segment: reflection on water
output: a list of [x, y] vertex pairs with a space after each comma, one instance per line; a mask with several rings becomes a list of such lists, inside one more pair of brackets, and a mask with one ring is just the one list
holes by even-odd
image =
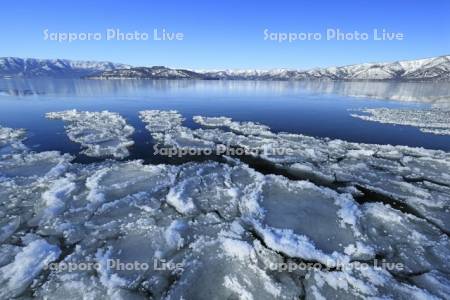
[[8, 80], [0, 80], [0, 94], [18, 96], [46, 94], [51, 95], [95, 96], [122, 95], [142, 96], [150, 92], [161, 91], [175, 93], [179, 92], [186, 93], [198, 93], [199, 91], [209, 93], [242, 93], [263, 94], [270, 93], [275, 95], [310, 93], [336, 94], [345, 96], [395, 100], [400, 101], [429, 103], [439, 107], [445, 107], [450, 108], [450, 84], [442, 82], [426, 82], [422, 83], [406, 82], [371, 82], [367, 81], [349, 82], [315, 81], [212, 81], [186, 80], [101, 80], [53, 79], [12, 79]]
[[185, 126], [196, 128], [191, 118], [196, 115], [215, 116], [227, 116], [239, 121], [253, 121], [268, 125], [275, 132], [282, 131], [363, 143], [405, 145], [450, 151], [450, 136], [438, 136], [407, 126], [396, 126], [365, 121], [351, 117], [349, 111], [364, 108], [416, 109], [429, 108], [430, 105], [450, 108], [450, 86], [445, 83], [398, 83], [376, 82], [335, 82], [313, 81], [294, 82], [280, 81], [236, 81], [156, 80], [119, 80], [25, 79], [13, 80], [2, 79], [0, 83], [0, 112], [0, 125], [15, 128], [25, 128], [28, 132], [27, 145], [38, 151], [57, 150], [65, 153], [78, 154], [80, 150], [79, 146], [68, 140], [62, 122], [54, 122], [44, 118], [47, 112], [75, 109], [82, 111], [101, 111], [106, 110], [119, 113], [136, 129], [133, 139], [135, 143], [131, 150], [131, 158], [152, 158], [152, 140], [138, 116], [140, 111], [150, 109], [177, 110], [186, 117]]
[[305, 90], [343, 95], [354, 97], [362, 97], [380, 99], [385, 99], [401, 101], [430, 103], [437, 107], [445, 107], [450, 108], [450, 84], [443, 82], [426, 82], [422, 83], [406, 82], [372, 82], [368, 81], [348, 82], [337, 82], [311, 81], [309, 82], [303, 82], [299, 83]]

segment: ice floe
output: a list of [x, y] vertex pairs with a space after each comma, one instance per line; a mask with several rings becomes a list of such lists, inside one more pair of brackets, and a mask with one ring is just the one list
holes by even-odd
[[[450, 155], [446, 152], [399, 146], [358, 144], [337, 140], [319, 139], [296, 134], [280, 133], [271, 135], [266, 132], [249, 136], [241, 135], [216, 128], [207, 130], [199, 129], [192, 132], [193, 136], [218, 144], [260, 150], [256, 156], [267, 164], [271, 164], [275, 170], [300, 179], [307, 179], [319, 184], [336, 188], [340, 186], [341, 190], [351, 190], [360, 197], [365, 195], [361, 191], [378, 195], [376, 199], [383, 198], [408, 207], [418, 215], [428, 220], [446, 232], [450, 232], [450, 197], [448, 193], [450, 185]], [[208, 126], [223, 127], [233, 121], [216, 118]], [[271, 148], [290, 149], [289, 155], [282, 155], [269, 151]]]
[[202, 149], [210, 149], [214, 144], [205, 140], [194, 137], [191, 129], [190, 129], [181, 125], [184, 119], [177, 111], [147, 110], [139, 112], [140, 117], [143, 122], [146, 123], [146, 128], [151, 134], [154, 140], [166, 146], [171, 146], [180, 149], [191, 149], [195, 148]]
[[[207, 128], [192, 129], [182, 126], [183, 117], [175, 111], [147, 111], [140, 114], [155, 141], [167, 147], [203, 147], [211, 149], [219, 145], [260, 150], [244, 156], [223, 157], [220, 161], [190, 162], [179, 165], [149, 165], [139, 160], [123, 161], [109, 160], [88, 164], [73, 163], [72, 156], [53, 151], [36, 153], [20, 146], [0, 154], [0, 298], [33, 297], [49, 299], [182, 299], [326, 299], [330, 298], [349, 299], [382, 298], [405, 299], [446, 299], [449, 289], [450, 249], [449, 239], [450, 157], [446, 152], [398, 146], [358, 144], [286, 133], [273, 133], [267, 126], [252, 122], [236, 122], [226, 117], [196, 117], [195, 121]], [[19, 143], [26, 137], [22, 130], [5, 129], [0, 137], [0, 145]], [[375, 259], [401, 267], [392, 269], [373, 266]], [[292, 149], [289, 155], [270, 152], [271, 147]], [[306, 269], [285, 267], [309, 263], [318, 266]]]
[[132, 146], [134, 143], [130, 138], [134, 131], [134, 128], [127, 124], [125, 119], [116, 113], [106, 111], [98, 112], [89, 112], [73, 110], [58, 112], [52, 112], [45, 114], [48, 119], [61, 119], [66, 123], [65, 128], [69, 139], [79, 144], [86, 149], [82, 152], [88, 156], [94, 157], [111, 156], [117, 158], [123, 158], [129, 155], [128, 147]]
[[421, 110], [405, 109], [375, 108], [377, 109], [364, 109], [359, 112], [361, 113], [352, 113], [351, 116], [357, 118], [367, 121], [370, 121], [388, 124], [412, 126], [419, 128], [422, 132], [435, 134], [438, 135], [450, 135], [450, 110], [432, 109], [419, 109]]
[[232, 121], [232, 119], [227, 117], [210, 117], [194, 116], [193, 119], [196, 123], [209, 127], [227, 127], [232, 130], [238, 133], [246, 135], [253, 135], [257, 134], [258, 135], [271, 134], [268, 126], [252, 122], [240, 122]]
[[10, 154], [13, 153], [17, 153], [26, 150], [25, 146], [22, 142], [25, 138], [25, 134], [26, 134], [24, 129], [14, 129], [0, 126], [0, 155]]

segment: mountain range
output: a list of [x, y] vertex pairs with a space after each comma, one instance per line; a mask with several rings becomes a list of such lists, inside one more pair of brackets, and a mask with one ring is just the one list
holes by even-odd
[[278, 69], [272, 70], [228, 70], [206, 71], [167, 68], [163, 66], [143, 67], [134, 67], [129, 65], [106, 62], [82, 61], [75, 61], [59, 59], [51, 60], [42, 59], [0, 58], [0, 77], [64, 77], [98, 79], [190, 79], [213, 80], [316, 80], [353, 81], [364, 80], [387, 81], [450, 81], [450, 56], [440, 56], [424, 59], [383, 63], [367, 63], [336, 67], [301, 70]]
[[7, 57], [0, 58], [0, 77], [26, 77], [24, 78], [37, 77], [78, 78], [88, 76], [89, 76], [116, 69], [126, 69], [132, 67], [128, 65], [108, 62], [88, 61], [81, 61], [61, 59], [43, 59]]

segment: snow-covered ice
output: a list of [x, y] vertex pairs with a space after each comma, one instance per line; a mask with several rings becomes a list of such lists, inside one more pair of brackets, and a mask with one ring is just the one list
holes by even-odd
[[258, 134], [256, 135], [270, 134], [270, 129], [268, 126], [252, 122], [240, 122], [232, 121], [232, 119], [227, 117], [210, 117], [194, 116], [193, 119], [198, 124], [209, 127], [227, 127], [232, 130], [238, 133], [246, 135], [253, 135]]
[[98, 112], [91, 112], [72, 110], [67, 111], [46, 113], [46, 117], [50, 119], [61, 119], [66, 123], [65, 128], [69, 139], [79, 144], [86, 149], [82, 152], [88, 156], [94, 157], [111, 156], [117, 158], [123, 158], [129, 155], [128, 147], [132, 146], [134, 143], [130, 138], [134, 131], [134, 128], [127, 124], [125, 119], [118, 114], [106, 111]]
[[192, 130], [181, 125], [184, 119], [177, 111], [148, 110], [139, 112], [141, 120], [146, 124], [146, 128], [152, 135], [153, 139], [164, 146], [169, 146], [181, 149], [191, 149], [195, 148], [202, 149], [210, 149], [214, 144], [205, 140], [197, 138], [193, 135]]
[[349, 267], [350, 271], [336, 271], [332, 272], [312, 271], [306, 275], [305, 280], [306, 299], [313, 299], [317, 300], [328, 299], [412, 299], [418, 300], [423, 299], [440, 299], [427, 291], [406, 283], [399, 282], [386, 270], [374, 268], [357, 269], [354, 264]]
[[[216, 143], [251, 149], [258, 149], [262, 151], [258, 157], [278, 170], [296, 178], [310, 180], [318, 184], [333, 187], [339, 186], [352, 189], [357, 194], [362, 191], [374, 193], [385, 199], [407, 206], [417, 214], [431, 222], [446, 232], [450, 232], [450, 199], [449, 195], [450, 179], [450, 156], [447, 152], [400, 146], [359, 144], [337, 140], [319, 139], [296, 134], [280, 133], [271, 135], [266, 132], [248, 136], [241, 135], [219, 129], [211, 129], [207, 130], [199, 129], [192, 132], [194, 137], [199, 138]], [[280, 155], [271, 152], [269, 148], [290, 149], [290, 155]], [[217, 122], [216, 117], [215, 127], [222, 127], [233, 121], [227, 119], [222, 120], [225, 124]]]
[[[448, 236], [450, 229], [450, 155], [446, 152], [399, 146], [357, 144], [338, 140], [320, 139], [296, 134], [274, 133], [265, 125], [252, 122], [238, 122], [226, 117], [195, 117], [195, 121], [206, 128], [192, 129], [183, 126], [183, 117], [175, 111], [146, 111], [139, 114], [156, 142], [168, 147], [215, 147], [220, 144], [262, 151], [246, 156], [223, 157], [220, 161], [190, 162], [179, 165], [150, 165], [138, 160], [123, 161], [109, 160], [88, 164], [74, 164], [72, 156], [54, 151], [35, 153], [23, 146], [25, 131], [0, 127], [0, 149], [9, 149], [0, 153], [0, 298], [91, 299], [352, 299], [380, 298], [403, 299], [446, 299], [449, 291], [450, 247]], [[373, 266], [358, 268], [358, 263], [372, 263], [379, 259], [402, 267], [391, 270]], [[288, 270], [285, 264], [317, 263], [319, 268]], [[273, 154], [270, 149], [283, 147], [292, 150], [289, 154]], [[113, 128], [121, 116], [107, 114], [103, 120], [111, 120]], [[75, 127], [75, 121], [67, 121], [73, 130], [86, 133], [87, 126]], [[93, 133], [88, 140], [94, 144], [100, 136]], [[269, 167], [261, 171], [253, 159]], [[71, 266], [93, 266], [85, 269], [67, 269]], [[120, 269], [120, 263], [134, 267]]]
[[0, 268], [0, 280], [2, 288], [0, 290], [0, 297], [4, 299], [18, 296], [24, 292], [32, 281], [42, 270], [48, 264], [58, 258], [61, 252], [57, 246], [49, 244], [48, 242], [42, 239], [38, 239], [31, 242], [27, 245], [15, 256], [14, 261]]
[[420, 109], [415, 110], [411, 109], [400, 109], [378, 108], [374, 109], [362, 109], [359, 114], [353, 112], [351, 116], [367, 121], [370, 121], [388, 124], [412, 126], [419, 128], [422, 132], [435, 134], [438, 135], [450, 135], [450, 110], [434, 109]]
[[25, 130], [21, 129], [14, 129], [0, 126], [0, 155], [5, 154], [13, 153], [24, 150], [26, 148], [22, 142], [25, 138]]

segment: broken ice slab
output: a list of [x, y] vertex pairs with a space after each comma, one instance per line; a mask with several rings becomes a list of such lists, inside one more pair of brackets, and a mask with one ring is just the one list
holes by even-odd
[[424, 220], [408, 214], [403, 213], [388, 206], [378, 203], [367, 203], [361, 206], [363, 223], [362, 222], [363, 230], [368, 236], [370, 243], [378, 254], [389, 262], [396, 262], [402, 264], [402, 270], [393, 270], [394, 273], [407, 274], [416, 274], [426, 272], [434, 269], [446, 272], [450, 269], [450, 242], [448, 237], [435, 227]]
[[175, 208], [181, 214], [189, 215], [210, 212], [215, 212], [222, 218], [229, 220], [237, 217], [239, 214], [238, 210], [240, 190], [235, 181], [241, 182], [251, 176], [251, 171], [242, 170], [238, 167], [233, 168], [226, 165], [222, 165], [215, 163], [205, 163], [201, 165], [193, 164], [185, 165], [178, 174], [176, 183], [169, 191], [166, 197], [167, 203]]
[[5, 156], [0, 159], [0, 177], [9, 178], [33, 179], [54, 178], [65, 172], [72, 159], [70, 155], [66, 154], [62, 155], [56, 151], [46, 151], [48, 152], [32, 153], [24, 153]]
[[342, 271], [327, 271], [315, 270], [308, 273], [305, 278], [305, 287], [306, 299], [320, 300], [327, 299], [398, 299], [407, 300], [414, 299], [418, 300], [423, 299], [439, 299], [430, 293], [415, 286], [397, 281], [387, 270], [380, 268], [375, 268], [370, 266], [358, 267], [358, 261], [347, 266], [346, 270]]
[[172, 185], [175, 178], [176, 169], [165, 165], [145, 165], [140, 161], [129, 161], [131, 162], [103, 164], [99, 165], [96, 169], [86, 180], [86, 186], [88, 190], [87, 200], [93, 203], [102, 203], [114, 201], [133, 194], [145, 192], [150, 193], [154, 193], [162, 189]]
[[20, 252], [16, 254], [14, 261], [0, 268], [0, 282], [1, 286], [0, 291], [0, 297], [4, 299], [13, 298], [20, 295], [40, 273], [47, 265], [58, 258], [61, 252], [57, 246], [50, 244], [43, 239], [37, 239], [22, 248]]
[[11, 217], [13, 218], [2, 220], [0, 220], [0, 230], [0, 244], [4, 242], [6, 240], [19, 228], [20, 224], [20, 217]]
[[156, 141], [164, 146], [174, 147], [180, 149], [186, 148], [191, 149], [211, 149], [215, 144], [195, 137], [191, 129], [181, 126], [184, 119], [177, 111], [145, 110], [138, 113], [142, 121], [146, 124], [146, 128], [151, 134]]
[[0, 126], [0, 155], [12, 154], [22, 152], [26, 150], [26, 146], [22, 143], [26, 137], [26, 133], [24, 129], [14, 129]]
[[192, 250], [185, 260], [185, 269], [169, 291], [167, 299], [232, 299], [298, 299], [303, 293], [301, 286], [292, 278], [288, 276], [283, 277], [281, 273], [270, 275], [258, 262], [259, 258], [254, 246], [248, 242], [235, 238], [221, 238], [213, 240], [199, 240], [193, 244]]
[[363, 109], [358, 112], [365, 114], [358, 114], [354, 113], [350, 116], [367, 121], [377, 122], [387, 124], [401, 125], [410, 126], [418, 128], [423, 132], [436, 134], [439, 135], [450, 135], [450, 110], [432, 109], [419, 109], [421, 110], [405, 109], [375, 108], [377, 109]]
[[242, 204], [247, 210], [245, 215], [249, 218], [256, 231], [268, 246], [288, 256], [313, 261], [318, 261], [328, 266], [333, 266], [347, 262], [350, 258], [369, 259], [374, 256], [373, 249], [366, 244], [367, 240], [361, 232], [359, 222], [360, 212], [357, 204], [349, 194], [339, 194], [326, 188], [320, 188], [313, 184], [305, 181], [291, 181], [279, 176], [266, 176], [261, 184], [244, 199]]
[[[79, 299], [100, 299], [104, 300], [111, 299], [147, 299], [137, 292], [117, 287], [113, 284], [114, 278], [110, 281], [104, 274], [99, 274], [100, 267], [96, 269], [95, 253], [90, 253], [78, 245], [71, 254], [67, 256], [60, 262], [55, 265], [63, 265], [67, 268], [54, 268], [48, 275], [45, 282], [34, 289], [34, 293], [35, 297], [55, 300], [60, 299], [74, 300]], [[83, 270], [77, 269], [76, 266], [85, 266]], [[115, 278], [118, 284], [121, 278]], [[69, 265], [74, 266], [69, 270]]]
[[[219, 127], [214, 129], [199, 129], [192, 132], [194, 136], [213, 143], [262, 150], [258, 157], [286, 175], [309, 180], [318, 184], [333, 187], [341, 185], [352, 187], [356, 193], [358, 188], [389, 198], [393, 201], [407, 206], [418, 215], [428, 220], [446, 232], [450, 232], [450, 193], [446, 187], [450, 187], [450, 155], [446, 152], [399, 146], [358, 144], [337, 140], [321, 139], [295, 134], [284, 133], [247, 136], [233, 132], [228, 132], [218, 128], [226, 127], [234, 121], [225, 117], [218, 117], [210, 118], [197, 116], [194, 120], [209, 127]], [[270, 149], [289, 149], [290, 153], [286, 155], [273, 154]]]
[[232, 119], [227, 117], [212, 117], [194, 116], [193, 119], [198, 124], [209, 127], [227, 127], [237, 133], [247, 135], [267, 135], [265, 134], [271, 135], [270, 129], [268, 126], [253, 122], [240, 122], [232, 121]]
[[[36, 241], [53, 251], [44, 251], [34, 248], [33, 252], [47, 262], [61, 250], [61, 261], [79, 263], [89, 261], [100, 263], [100, 270], [72, 272], [53, 270], [43, 273], [41, 266], [26, 265], [30, 272], [13, 282], [9, 274], [0, 288], [2, 295], [25, 296], [29, 293], [47, 299], [94, 297], [99, 298], [142, 299], [151, 295], [154, 299], [188, 297], [209, 300], [211, 296], [297, 299], [304, 296], [303, 285], [306, 289], [306, 299], [337, 295], [344, 297], [390, 297], [404, 299], [427, 297], [434, 291], [445, 291], [449, 252], [448, 236], [442, 232], [446, 225], [446, 205], [450, 187], [447, 183], [449, 153], [414, 148], [359, 144], [288, 134], [247, 135], [221, 129], [186, 129], [176, 120], [177, 125], [159, 131], [170, 143], [175, 144], [173, 137], [186, 133], [186, 143], [193, 139], [214, 145], [228, 141], [233, 145], [252, 147], [283, 146], [294, 148], [294, 155], [260, 155], [264, 161], [296, 174], [319, 174], [328, 180], [329, 188], [301, 180], [290, 180], [282, 176], [264, 175], [234, 159], [228, 159], [226, 164], [213, 162], [191, 163], [177, 166], [161, 165], [146, 165], [141, 161], [121, 162], [110, 160], [99, 163], [82, 165], [71, 163], [71, 157], [54, 152], [9, 154], [0, 157], [0, 232], [3, 243], [0, 247], [0, 266], [12, 267], [16, 257]], [[408, 279], [408, 284], [401, 283], [383, 270], [371, 274], [340, 270], [336, 264], [371, 260], [379, 256], [390, 263], [401, 263], [406, 269], [392, 272], [396, 276]], [[103, 267], [109, 258], [131, 263], [135, 260], [152, 264], [155, 257], [185, 265], [181, 272], [154, 270], [112, 270]], [[278, 267], [286, 261], [298, 262], [305, 261], [319, 262], [333, 270], [288, 272]], [[383, 195], [408, 206], [415, 215], [379, 203], [359, 204], [347, 193], [352, 193], [362, 203]], [[318, 272], [310, 277], [304, 279], [305, 273]], [[427, 278], [416, 278], [427, 273]]]
[[157, 133], [170, 131], [176, 129], [181, 125], [184, 119], [178, 112], [173, 110], [169, 111], [153, 110], [139, 111], [139, 115], [142, 121], [146, 124], [146, 128], [151, 132]]
[[[430, 159], [427, 157], [413, 157], [405, 156], [398, 160], [383, 159], [375, 156], [379, 156], [383, 153], [381, 151], [377, 154], [342, 159], [339, 163], [333, 164], [328, 168], [334, 172], [337, 181], [350, 183], [369, 193], [373, 193], [372, 197], [384, 198], [393, 204], [400, 204], [405, 205], [409, 208], [409, 212], [424, 218], [446, 232], [450, 232], [450, 189], [445, 185], [435, 184], [427, 180], [435, 180], [444, 184], [446, 180], [443, 180], [447, 174], [443, 173], [439, 176], [440, 172], [448, 172], [444, 165], [449, 163], [442, 159]], [[430, 162], [429, 168], [424, 162], [420, 162], [425, 159]], [[433, 170], [433, 163], [437, 164], [436, 170]]]
[[94, 157], [111, 156], [118, 158], [123, 158], [128, 156], [129, 152], [127, 148], [135, 143], [129, 138], [134, 132], [134, 128], [127, 124], [125, 119], [118, 114], [106, 111], [98, 112], [89, 112], [73, 110], [66, 110], [68, 111], [46, 113], [46, 117], [50, 119], [61, 119], [66, 123], [65, 128], [69, 139], [79, 144], [86, 149], [82, 152], [88, 156]]
[[425, 289], [430, 293], [437, 296], [443, 299], [447, 299], [450, 294], [450, 275], [445, 273], [440, 272], [433, 269], [432, 271], [412, 277], [411, 281], [420, 288]]

